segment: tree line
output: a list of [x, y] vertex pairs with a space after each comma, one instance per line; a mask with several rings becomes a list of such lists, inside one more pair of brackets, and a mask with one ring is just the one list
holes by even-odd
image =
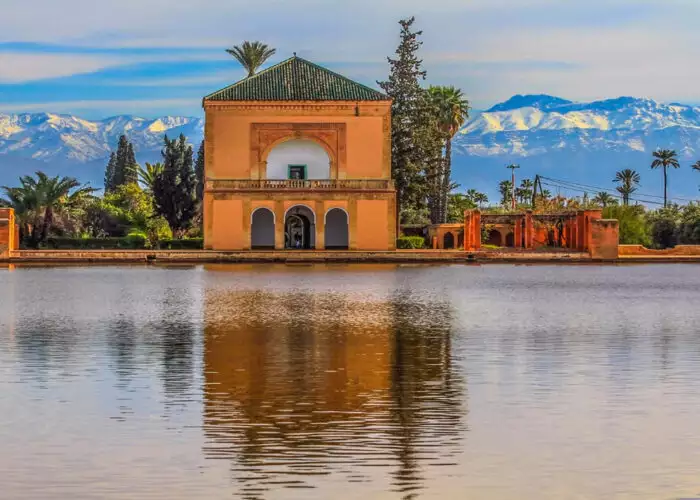
[[14, 208], [20, 231], [20, 241], [25, 247], [36, 248], [46, 244], [50, 237], [74, 238], [141, 237], [153, 242], [164, 239], [201, 237], [201, 220], [204, 185], [204, 148], [202, 143], [195, 159], [193, 149], [183, 134], [173, 140], [165, 136], [161, 152], [162, 162], [141, 166], [136, 162], [133, 144], [122, 134], [105, 167], [103, 196], [97, 196], [98, 189], [82, 183], [71, 177], [51, 177], [40, 171], [31, 176], [21, 176], [17, 187], [2, 186], [4, 197], [0, 198], [0, 203]]

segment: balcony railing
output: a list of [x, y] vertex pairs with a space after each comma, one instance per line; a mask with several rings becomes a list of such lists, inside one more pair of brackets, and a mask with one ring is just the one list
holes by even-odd
[[385, 191], [394, 189], [393, 181], [389, 180], [365, 179], [331, 179], [309, 180], [277, 180], [267, 179], [261, 180], [235, 179], [237, 180], [229, 179], [225, 180], [208, 180], [206, 184], [207, 190], [266, 191], [273, 191], [277, 190], [284, 191], [305, 190], [316, 191], [362, 191], [366, 190]]

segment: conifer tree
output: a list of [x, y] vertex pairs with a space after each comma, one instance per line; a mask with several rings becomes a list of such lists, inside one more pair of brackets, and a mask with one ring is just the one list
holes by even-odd
[[104, 183], [105, 189], [104, 187], [105, 194], [113, 192], [116, 187], [114, 184], [116, 167], [116, 156], [114, 152], [111, 152], [108, 164], [107, 164], [105, 172]]
[[205, 161], [205, 152], [204, 141], [202, 141], [199, 148], [195, 165], [195, 171], [197, 183], [197, 187], [196, 194], [198, 202], [201, 204], [203, 200], [204, 187], [205, 179], [204, 171]]
[[127, 147], [126, 156], [125, 154], [126, 161], [122, 168], [123, 174], [124, 184], [134, 184], [138, 183], [138, 165], [136, 161], [133, 145], [131, 142], [128, 142]]
[[420, 137], [421, 130], [425, 131], [425, 119], [428, 108], [425, 90], [421, 87], [420, 82], [425, 79], [426, 73], [422, 68], [422, 60], [416, 55], [422, 43], [418, 38], [423, 31], [413, 31], [414, 17], [399, 21], [401, 28], [400, 43], [396, 51], [396, 58], [389, 57], [390, 73], [388, 80], [377, 83], [392, 100], [392, 174], [397, 190], [397, 209], [400, 221], [402, 211], [409, 208], [418, 209], [424, 204], [425, 177], [423, 175], [426, 157], [424, 147], [433, 141], [426, 137]]
[[193, 164], [193, 149], [187, 142], [185, 136], [181, 134], [178, 139], [170, 140], [166, 135], [164, 139], [164, 147], [162, 151], [163, 163], [162, 173], [157, 177], [153, 187], [154, 200], [157, 212], [166, 219], [175, 237], [182, 237], [186, 230], [190, 228], [197, 212], [196, 188], [197, 182]]

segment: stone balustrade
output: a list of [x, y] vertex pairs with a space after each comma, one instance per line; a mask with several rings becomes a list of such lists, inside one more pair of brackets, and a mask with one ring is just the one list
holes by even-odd
[[384, 179], [322, 179], [312, 180], [242, 179], [220, 179], [214, 180], [208, 179], [205, 187], [209, 191], [389, 191], [394, 190], [393, 181]]

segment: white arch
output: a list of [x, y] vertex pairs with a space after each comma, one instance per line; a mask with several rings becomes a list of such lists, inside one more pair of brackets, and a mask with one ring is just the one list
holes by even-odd
[[304, 204], [297, 204], [290, 206], [285, 212], [284, 216], [285, 222], [286, 224], [287, 216], [288, 212], [294, 208], [297, 207], [304, 207], [308, 209], [311, 213], [313, 217], [313, 224], [317, 223], [316, 222], [316, 215], [314, 210], [310, 207]]
[[349, 214], [345, 208], [341, 207], [331, 207], [325, 212], [324, 217], [324, 225], [327, 221], [327, 219], [329, 212], [336, 209], [341, 210], [345, 213], [349, 224], [349, 218], [350, 220]]
[[314, 140], [299, 138], [286, 140], [274, 146], [269, 152], [265, 160], [266, 164], [266, 179], [288, 179], [288, 166], [293, 165], [304, 165], [306, 169], [306, 178], [309, 180], [330, 178], [330, 169], [332, 161], [328, 151], [320, 144]]
[[254, 209], [251, 214], [251, 224], [252, 226], [254, 214], [258, 211], [261, 210], [266, 210], [272, 213], [273, 219], [273, 223], [276, 224], [276, 216], [273, 210], [268, 207], [262, 206]]

